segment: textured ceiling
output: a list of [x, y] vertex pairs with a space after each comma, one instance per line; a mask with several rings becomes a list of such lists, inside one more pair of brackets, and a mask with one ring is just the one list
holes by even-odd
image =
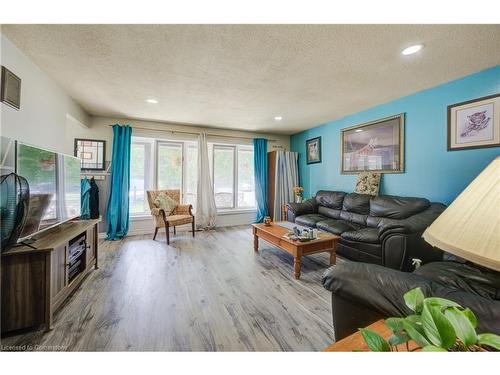
[[[218, 127], [290, 134], [496, 65], [500, 63], [500, 25], [2, 25], [2, 32], [60, 85], [91, 114], [205, 125]], [[414, 43], [425, 43], [425, 49], [417, 55], [404, 56], [400, 53], [403, 48]], [[146, 103], [146, 98], [156, 98], [159, 104]], [[273, 120], [276, 115], [284, 116], [280, 123]]]

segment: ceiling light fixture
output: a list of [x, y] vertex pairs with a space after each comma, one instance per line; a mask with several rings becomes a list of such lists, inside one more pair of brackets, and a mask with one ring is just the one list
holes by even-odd
[[355, 132], [361, 132], [364, 130], [360, 129], [356, 129]]
[[152, 104], [156, 104], [159, 102], [155, 99], [146, 99], [146, 102]]
[[276, 116], [273, 118], [277, 121], [280, 121], [284, 118], [281, 116]]
[[423, 47], [423, 45], [421, 44], [416, 44], [418, 45], [413, 45], [406, 48], [402, 51], [402, 54], [405, 55], [411, 55], [416, 53], [420, 51]]

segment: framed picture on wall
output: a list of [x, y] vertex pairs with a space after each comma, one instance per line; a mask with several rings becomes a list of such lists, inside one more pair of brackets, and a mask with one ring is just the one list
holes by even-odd
[[81, 170], [105, 170], [106, 167], [105, 162], [105, 140], [84, 139], [80, 139], [76, 138], [74, 145], [74, 156], [81, 158]]
[[322, 159], [321, 150], [321, 137], [315, 137], [317, 138], [313, 138], [306, 141], [306, 158], [307, 164], [321, 163]]
[[448, 151], [479, 148], [494, 147], [500, 146], [500, 94], [493, 95], [455, 104], [448, 106]]
[[343, 129], [341, 131], [341, 174], [355, 174], [366, 171], [385, 173], [404, 173], [404, 114], [401, 114], [389, 117]]
[[8, 105], [13, 108], [18, 110], [20, 109], [21, 89], [21, 79], [7, 68], [3, 66], [1, 68], [1, 78], [0, 97], [0, 101]]

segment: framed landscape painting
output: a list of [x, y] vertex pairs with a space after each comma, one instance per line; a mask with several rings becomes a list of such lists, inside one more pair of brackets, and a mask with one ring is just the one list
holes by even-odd
[[500, 146], [500, 94], [497, 94], [480, 98], [465, 102], [455, 104], [448, 106], [448, 151], [478, 148], [495, 147]]
[[394, 116], [347, 128], [341, 130], [341, 173], [346, 174], [353, 174], [368, 171], [384, 173], [404, 173], [404, 114], [400, 114]]
[[310, 164], [319, 163], [322, 161], [321, 156], [321, 137], [315, 137], [317, 138], [313, 138], [306, 141], [306, 154], [307, 164]]

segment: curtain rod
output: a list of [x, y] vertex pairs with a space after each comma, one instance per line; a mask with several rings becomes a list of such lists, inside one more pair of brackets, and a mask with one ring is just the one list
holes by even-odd
[[[188, 134], [193, 135], [197, 135], [201, 133], [202, 132], [192, 132], [176, 130], [157, 129], [151, 128], [139, 127], [131, 126], [132, 129], [146, 130], [151, 131], [165, 132], [174, 134], [175, 133]], [[209, 133], [205, 133], [209, 136], [216, 137], [221, 137], [237, 139], [253, 140], [255, 138], [238, 136], [225, 135]], [[277, 142], [277, 140], [273, 139], [268, 139], [268, 142]], [[115, 125], [107, 125], [111, 127]]]

